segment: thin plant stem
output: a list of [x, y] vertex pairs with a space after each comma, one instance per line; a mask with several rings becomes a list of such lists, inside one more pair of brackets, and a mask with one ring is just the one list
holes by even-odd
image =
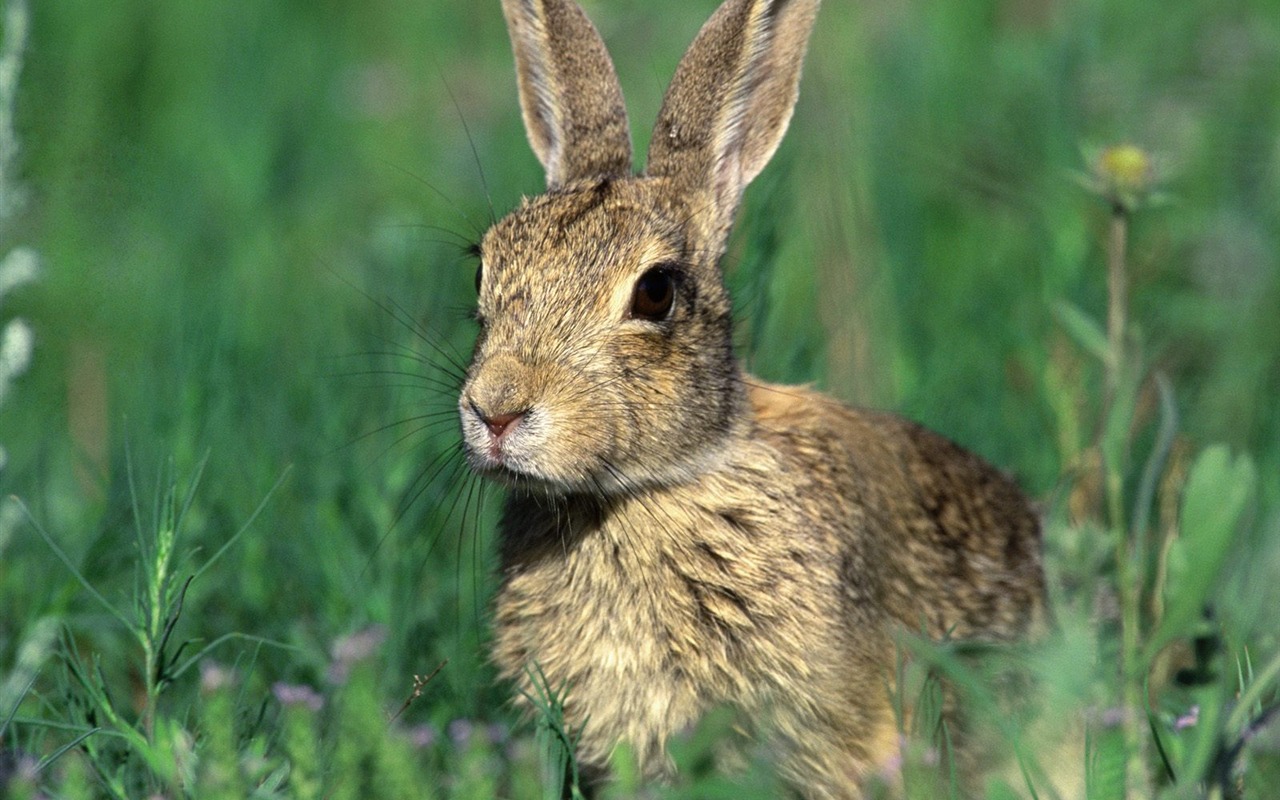
[[[1109, 521], [1116, 538], [1115, 554], [1120, 605], [1123, 726], [1126, 756], [1125, 775], [1126, 797], [1135, 800], [1151, 797], [1150, 775], [1147, 766], [1147, 742], [1142, 721], [1145, 704], [1141, 638], [1141, 600], [1143, 581], [1142, 555], [1137, 546], [1139, 539], [1129, 536], [1125, 516], [1123, 491], [1124, 465], [1119, 463], [1121, 448], [1104, 447], [1102, 463]], [[1105, 367], [1105, 416], [1117, 413], [1116, 404], [1121, 401], [1120, 390], [1128, 368], [1126, 356], [1127, 294], [1126, 258], [1130, 210], [1122, 201], [1112, 205], [1107, 253], [1108, 297], [1107, 329], [1108, 357]]]
[[1112, 205], [1107, 252], [1108, 280], [1108, 301], [1107, 330], [1110, 355], [1106, 372], [1106, 387], [1108, 406], [1115, 400], [1124, 365], [1125, 330], [1127, 323], [1127, 290], [1126, 257], [1130, 210], [1121, 201]]

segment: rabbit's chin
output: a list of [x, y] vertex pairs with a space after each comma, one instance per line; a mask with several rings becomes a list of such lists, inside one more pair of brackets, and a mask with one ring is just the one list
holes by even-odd
[[702, 474], [715, 468], [723, 458], [719, 451], [693, 458], [673, 458], [658, 466], [616, 465], [604, 462], [594, 466], [580, 465], [574, 471], [551, 474], [515, 460], [499, 460], [468, 448], [467, 457], [472, 471], [479, 476], [524, 494], [547, 496], [592, 496], [601, 498], [631, 496], [660, 487], [677, 485], [694, 481]]

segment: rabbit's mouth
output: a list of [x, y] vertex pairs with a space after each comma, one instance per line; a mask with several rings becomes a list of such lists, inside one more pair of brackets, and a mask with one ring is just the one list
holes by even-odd
[[[488, 414], [465, 396], [460, 404], [464, 450], [470, 468], [478, 475], [520, 492], [547, 496], [588, 495], [603, 496], [632, 493], [651, 480], [635, 476], [579, 437], [557, 436], [548, 412], [537, 407], [521, 412], [498, 415]], [[567, 442], [566, 438], [576, 438], [576, 443]]]
[[529, 456], [531, 446], [535, 445], [544, 424], [539, 413], [531, 409], [498, 412], [486, 409], [470, 398], [464, 398], [459, 405], [465, 446], [469, 463], [475, 472], [501, 479], [509, 474], [519, 476], [534, 472]]
[[488, 410], [469, 397], [464, 397], [460, 404], [464, 448], [469, 466], [476, 474], [514, 489], [542, 494], [556, 494], [580, 489], [579, 484], [591, 485], [593, 480], [589, 475], [579, 474], [580, 452], [573, 460], [558, 452], [551, 422], [545, 409], [534, 407], [496, 413]]

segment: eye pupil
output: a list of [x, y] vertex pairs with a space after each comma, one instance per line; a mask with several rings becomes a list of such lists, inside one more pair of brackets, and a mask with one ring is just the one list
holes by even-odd
[[632, 301], [631, 316], [635, 318], [657, 321], [666, 320], [673, 306], [675, 294], [675, 280], [670, 270], [664, 267], [654, 267], [645, 272], [636, 282]]

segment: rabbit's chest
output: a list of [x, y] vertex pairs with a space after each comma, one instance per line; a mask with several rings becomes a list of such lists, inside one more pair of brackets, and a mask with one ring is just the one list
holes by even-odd
[[730, 704], [754, 718], [786, 696], [807, 707], [818, 701], [812, 686], [842, 671], [846, 658], [839, 645], [847, 622], [839, 601], [837, 559], [785, 505], [767, 496], [743, 497], [728, 485], [721, 491], [703, 493], [697, 503], [677, 496], [612, 515], [587, 516], [510, 507], [504, 526], [504, 575], [495, 606], [494, 659], [505, 677], [536, 698], [530, 671], [541, 671], [546, 685], [564, 694], [566, 721], [582, 730], [582, 749], [588, 762], [604, 764], [617, 741], [630, 743], [647, 772], [661, 771], [665, 742], [692, 725], [710, 708]]
[[566, 717], [573, 726], [586, 721], [583, 743], [593, 761], [605, 757], [617, 740], [627, 741], [650, 769], [661, 762], [666, 739], [694, 723], [709, 706], [727, 701], [742, 705], [742, 687], [751, 685], [749, 643], [732, 637], [736, 627], [745, 635], [752, 622], [745, 591], [733, 587], [725, 574], [713, 579], [690, 568], [690, 555], [655, 547], [625, 547], [610, 531], [596, 532], [570, 551], [508, 567], [496, 604], [494, 655], [502, 672], [528, 692], [532, 688], [528, 669], [540, 669], [548, 686], [564, 691]]

